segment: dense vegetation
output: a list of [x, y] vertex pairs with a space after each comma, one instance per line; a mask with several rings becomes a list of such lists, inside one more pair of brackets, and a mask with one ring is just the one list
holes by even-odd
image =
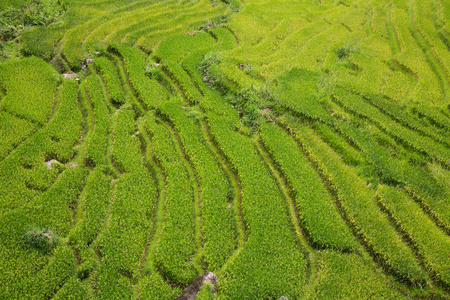
[[[219, 279], [214, 299], [369, 299], [450, 299], [450, 2], [445, 0], [370, 0], [243, 1], [49, 0], [4, 0], [0, 6], [0, 299], [174, 299], [197, 276], [211, 270]], [[211, 299], [210, 285], [204, 287], [198, 298]]]

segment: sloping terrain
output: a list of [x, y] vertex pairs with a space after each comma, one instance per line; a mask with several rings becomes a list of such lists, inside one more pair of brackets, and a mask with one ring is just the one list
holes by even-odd
[[[47, 21], [15, 28], [14, 36], [2, 33], [2, 59], [0, 65], [0, 299], [174, 299], [195, 277], [211, 270], [220, 278], [213, 299], [317, 299], [450, 299], [450, 62], [450, 3], [444, 0], [376, 1], [340, 0], [272, 1], [239, 1], [71, 0], [42, 2], [55, 8], [44, 12], [32, 12], [25, 0], [0, 3], [0, 17], [7, 19], [16, 8]], [[29, 244], [39, 234], [49, 245]]]

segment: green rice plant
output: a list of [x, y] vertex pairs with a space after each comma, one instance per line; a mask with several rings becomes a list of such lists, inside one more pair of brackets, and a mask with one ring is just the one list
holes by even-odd
[[[48, 286], [55, 284], [57, 288], [65, 281], [64, 276], [72, 276], [76, 263], [72, 263], [73, 251], [66, 244], [61, 242], [55, 247], [44, 247], [44, 249], [37, 248], [24, 243], [23, 238], [24, 233], [29, 229], [29, 224], [34, 224], [36, 229], [51, 228], [63, 238], [67, 235], [72, 226], [72, 213], [71, 208], [77, 200], [78, 196], [82, 189], [85, 181], [86, 173], [83, 168], [67, 169], [59, 176], [54, 185], [45, 192], [39, 195], [32, 201], [12, 211], [2, 214], [0, 235], [2, 238], [0, 244], [0, 265], [7, 267], [9, 271], [0, 273], [0, 297], [6, 299], [30, 298], [35, 297], [39, 299], [45, 298], [42, 293], [49, 293]], [[35, 233], [41, 233], [44, 237], [43, 239], [48, 246], [49, 238], [49, 232], [40, 231], [40, 232], [31, 231], [28, 237], [32, 237]], [[46, 268], [51, 268], [53, 273], [46, 277]], [[58, 257], [67, 246], [70, 251], [63, 255]], [[52, 259], [58, 260], [57, 265], [53, 265]], [[38, 290], [38, 285], [42, 285], [42, 290]], [[27, 285], [33, 289], [26, 289]], [[71, 254], [68, 258], [66, 254]], [[64, 263], [69, 265], [64, 267]], [[13, 296], [15, 294], [22, 296]]]
[[17, 117], [8, 113], [9, 112], [0, 111], [0, 161], [4, 159], [9, 153], [28, 137], [34, 133], [38, 129], [38, 125], [29, 121]]
[[[236, 299], [248, 297], [258, 299], [278, 298], [281, 294], [293, 299], [298, 298], [301, 292], [300, 284], [305, 278], [306, 260], [299, 245], [287, 212], [287, 204], [275, 182], [251, 141], [233, 130], [233, 118], [229, 118], [224, 115], [220, 116], [208, 111], [207, 118], [214, 140], [238, 175], [241, 185], [243, 197], [242, 204], [243, 219], [247, 233], [248, 241], [236, 256], [224, 266], [219, 284], [219, 299]], [[249, 282], [258, 282], [258, 284], [249, 284]], [[289, 261], [288, 265], [282, 261]]]
[[[346, 135], [343, 136], [336, 133], [333, 129], [328, 126], [324, 124], [319, 123], [314, 126], [315, 131], [319, 133], [322, 137], [334, 150], [338, 152], [347, 164], [355, 165], [364, 164], [365, 160], [364, 156], [347, 141], [348, 136]], [[352, 139], [349, 141], [354, 142], [354, 140]]]
[[443, 162], [450, 160], [450, 150], [442, 144], [438, 144], [430, 138], [419, 134], [412, 130], [401, 125], [378, 109], [359, 96], [351, 93], [342, 88], [337, 88], [333, 93], [333, 99], [339, 103], [348, 110], [364, 118], [368, 119], [382, 129], [394, 137], [397, 141], [410, 147], [416, 151], [427, 154]]
[[429, 171], [431, 175], [436, 181], [439, 186], [444, 189], [447, 194], [450, 195], [450, 183], [448, 179], [450, 175], [448, 167], [444, 169], [442, 166], [436, 163], [429, 163], [428, 166]]
[[6, 90], [7, 95], [1, 101], [0, 108], [18, 116], [41, 125], [46, 123], [51, 113], [54, 100], [54, 96], [57, 84], [57, 78], [54, 71], [44, 60], [34, 57], [12, 61], [0, 65], [0, 81], [2, 85]]
[[373, 98], [367, 99], [370, 103], [377, 107], [380, 111], [389, 116], [394, 120], [406, 127], [407, 127], [426, 136], [431, 138], [437, 142], [446, 145], [450, 145], [445, 135], [447, 131], [440, 130], [428, 122], [424, 121], [423, 118], [419, 118], [415, 116], [409, 111], [394, 102], [384, 98], [380, 97], [371, 97]]
[[73, 157], [74, 152], [73, 145], [79, 141], [81, 130], [81, 114], [78, 106], [76, 94], [77, 83], [73, 81], [64, 81], [57, 93], [55, 111], [52, 118], [49, 123], [25, 141], [19, 146], [4, 160], [0, 164], [0, 179], [3, 184], [1, 188], [0, 199], [0, 212], [3, 213], [18, 207], [32, 200], [51, 185], [56, 177], [61, 172], [61, 168], [57, 167], [50, 169], [44, 164], [50, 160], [55, 159], [63, 164]]
[[88, 293], [88, 288], [75, 276], [71, 278], [61, 287], [53, 298], [53, 299], [57, 300], [72, 299], [84, 299], [88, 298], [89, 292]]
[[[320, 249], [327, 248], [343, 251], [352, 251], [357, 250], [358, 246], [350, 230], [340, 216], [333, 202], [335, 202], [322, 182], [321, 178], [305, 156], [303, 154], [294, 140], [280, 128], [272, 124], [266, 124], [261, 127], [261, 137], [263, 142], [280, 170], [285, 177], [296, 201], [296, 208], [298, 212], [305, 232], [314, 246]], [[321, 218], [317, 216], [325, 216], [327, 217]]]
[[[189, 109], [184, 109], [175, 102], [167, 102], [160, 106], [160, 113], [173, 124], [179, 135], [184, 149], [196, 172], [201, 188], [202, 232], [204, 247], [202, 254], [209, 271], [217, 272], [226, 261], [236, 247], [236, 230], [233, 218], [233, 212], [230, 201], [230, 191], [231, 187], [223, 170], [219, 167], [219, 163], [211, 152], [207, 147], [207, 143], [202, 135], [202, 129], [198, 123], [202, 121], [190, 116]], [[235, 211], [235, 214], [240, 213]]]
[[[369, 53], [372, 55], [376, 56], [377, 59], [384, 61], [389, 61], [392, 57], [392, 49], [389, 44], [386, 43], [386, 38], [375, 34], [373, 34], [366, 37], [361, 37], [362, 41], [357, 46], [357, 51], [364, 53]], [[349, 66], [352, 67], [352, 65]]]
[[443, 99], [442, 94], [442, 90], [439, 83], [439, 79], [430, 67], [426, 57], [422, 51], [417, 45], [415, 40], [410, 31], [408, 22], [409, 18], [406, 12], [400, 9], [392, 9], [392, 22], [397, 34], [400, 46], [402, 52], [396, 56], [396, 60], [401, 64], [413, 71], [413, 75], [417, 78], [417, 84], [412, 95], [413, 99], [418, 102], [432, 104], [441, 104]]
[[92, 135], [87, 146], [86, 161], [89, 164], [93, 166], [106, 165], [107, 163], [106, 154], [108, 141], [108, 137], [110, 133], [110, 117], [108, 108], [106, 102], [107, 102], [107, 98], [104, 92], [101, 80], [98, 75], [92, 73], [86, 80], [86, 90], [93, 109], [94, 120], [94, 127]]
[[34, 276], [25, 279], [12, 285], [5, 289], [0, 289], [0, 297], [6, 299], [41, 299], [51, 297], [70, 277], [72, 275], [76, 265], [76, 258], [71, 248], [67, 245], [64, 244], [56, 249], [54, 257], [46, 267], [41, 270]]
[[281, 119], [282, 124], [288, 128], [291, 133], [306, 150], [326, 179], [334, 189], [342, 211], [371, 254], [388, 270], [401, 279], [414, 284], [421, 285], [428, 281], [427, 276], [417, 263], [411, 250], [402, 242], [401, 238], [390, 224], [387, 218], [376, 204], [374, 191], [369, 188], [367, 182], [358, 175], [355, 170], [344, 163], [340, 157], [315, 135], [313, 131], [305, 126], [300, 127], [288, 119]]
[[132, 106], [136, 114], [136, 115], [140, 116], [144, 114], [144, 109], [142, 105], [139, 100], [135, 96], [129, 81], [125, 68], [124, 63], [118, 56], [111, 54], [110, 53], [109, 57], [114, 63], [118, 71], [120, 76], [119, 76], [123, 81], [123, 90], [126, 96], [126, 101], [131, 103]]
[[61, 103], [59, 110], [54, 113], [52, 119], [48, 124], [44, 131], [46, 138], [40, 137], [39, 143], [46, 144], [45, 157], [48, 158], [54, 158], [63, 163], [68, 162], [74, 155], [74, 150], [73, 146], [79, 142], [80, 136], [82, 129], [82, 116], [78, 104], [77, 91], [78, 85], [75, 81], [65, 80], [60, 87], [56, 96], [57, 97], [57, 101]]
[[146, 120], [145, 126], [146, 130], [151, 135], [155, 157], [159, 163], [165, 175], [167, 193], [165, 203], [164, 227], [157, 247], [156, 262], [157, 267], [163, 276], [174, 282], [185, 285], [192, 281], [198, 275], [193, 262], [193, 258], [198, 250], [195, 238], [195, 209], [193, 185], [196, 182], [192, 182], [187, 169], [189, 167], [184, 159], [182, 152], [171, 129], [160, 121], [157, 122], [149, 116]]
[[382, 94], [391, 100], [391, 102], [403, 103], [406, 99], [410, 99], [416, 84], [416, 80], [412, 72], [407, 68], [397, 63], [394, 59], [390, 65], [394, 70], [386, 75], [386, 80], [384, 85], [382, 88]]
[[132, 278], [136, 277], [137, 268], [146, 243], [150, 228], [149, 219], [151, 217], [156, 195], [155, 187], [149, 173], [145, 168], [131, 173], [123, 174], [120, 179], [116, 184], [117, 186], [112, 195], [114, 201], [111, 215], [106, 222], [106, 228], [98, 238], [97, 247], [99, 252], [108, 268], [116, 271], [125, 276]]
[[279, 95], [279, 104], [284, 107], [292, 111], [299, 116], [321, 121], [327, 123], [332, 122], [332, 118], [326, 110], [321, 102], [318, 88], [319, 74], [311, 71], [295, 68], [281, 76], [279, 80], [280, 82], [279, 86], [276, 91]]
[[[323, 62], [325, 61], [331, 45], [329, 41], [331, 37], [339, 37], [343, 41], [349, 40], [352, 35], [344, 25], [339, 23], [333, 25], [326, 30], [313, 37], [304, 45], [299, 53], [295, 57], [292, 62], [292, 66], [295, 67], [312, 71], [316, 71]], [[350, 53], [354, 53], [354, 49], [352, 49], [348, 46], [341, 48], [340, 54], [338, 50], [338, 57], [341, 56], [341, 59], [348, 57]]]
[[70, 241], [78, 251], [86, 251], [93, 242], [103, 227], [107, 212], [107, 208], [110, 201], [111, 192], [110, 189], [112, 177], [104, 174], [104, 169], [100, 167], [94, 170], [89, 176], [85, 187], [79, 199], [78, 204], [77, 215], [78, 219], [75, 227], [70, 231], [69, 238]]
[[[102, 280], [111, 280], [110, 276], [114, 276], [114, 272], [118, 272], [124, 276], [132, 279], [136, 278], [140, 261], [150, 230], [150, 222], [156, 199], [156, 188], [150, 173], [144, 166], [141, 160], [142, 155], [139, 142], [130, 134], [121, 135], [121, 132], [116, 132], [117, 141], [123, 143], [123, 147], [114, 150], [115, 145], [113, 145], [113, 151], [125, 150], [129, 152], [128, 156], [119, 156], [134, 159], [134, 163], [130, 164], [130, 169], [123, 170], [129, 172], [122, 174], [119, 179], [115, 184], [115, 188], [112, 192], [112, 209], [106, 222], [105, 229], [98, 238], [98, 242], [97, 247], [103, 259], [106, 266], [103, 270], [110, 275], [101, 279], [103, 287], [109, 290], [108, 281]], [[121, 109], [119, 112], [118, 120], [116, 125], [120, 124], [126, 134], [129, 125], [134, 123], [133, 114], [128, 110]], [[141, 163], [137, 165], [136, 161]], [[124, 160], [125, 163], [129, 162]]]
[[382, 299], [407, 299], [411, 296], [406, 296], [399, 290], [389, 284], [389, 282], [381, 272], [370, 267], [367, 259], [356, 254], [343, 254], [331, 251], [322, 251], [318, 278], [318, 282], [314, 287], [308, 298], [309, 299], [369, 299], [373, 298]]
[[142, 264], [141, 274], [143, 275], [139, 281], [139, 293], [142, 297], [168, 299], [175, 297], [181, 293], [180, 289], [172, 286], [163, 278], [156, 265], [156, 258], [159, 242], [164, 224], [164, 209], [167, 190], [166, 189], [165, 176], [154, 155], [154, 150], [152, 142], [148, 133], [145, 128], [144, 122], [139, 124], [139, 129], [141, 133], [139, 136], [145, 150], [144, 164], [152, 173], [157, 192], [157, 200], [153, 217], [154, 222], [152, 228], [152, 233], [149, 238], [147, 251]]
[[[120, 41], [122, 40], [123, 36], [118, 34], [118, 33], [130, 28], [137, 29], [133, 26], [145, 20], [149, 23], [158, 22], [161, 14], [167, 15], [171, 11], [169, 8], [174, 8], [173, 1], [153, 2], [140, 1], [132, 4], [126, 3], [120, 3], [116, 1], [116, 7], [112, 7], [105, 10], [105, 17], [102, 23], [93, 29], [83, 42], [83, 47], [88, 50], [88, 49], [98, 45]], [[128, 33], [133, 32], [130, 29]]]
[[[308, 22], [305, 18], [298, 16], [290, 16], [279, 21], [279, 22], [273, 30], [266, 33], [264, 37], [256, 45], [252, 45], [237, 47], [236, 42], [237, 37], [231, 36], [218, 37], [218, 50], [224, 50], [233, 49], [226, 56], [242, 62], [251, 62], [256, 65], [268, 63], [268, 57], [274, 56], [279, 50], [280, 45], [292, 34], [298, 31], [305, 26], [307, 26]], [[231, 35], [230, 28], [227, 35]], [[234, 41], [229, 42], [230, 39], [234, 39]]]
[[215, 41], [209, 34], [204, 32], [200, 32], [192, 36], [179, 34], [175, 34], [170, 36], [160, 43], [156, 51], [155, 52], [155, 56], [160, 58], [163, 62], [167, 61], [167, 62], [171, 61], [175, 63], [179, 62], [185, 57], [187, 53], [195, 49], [209, 49], [214, 45]]
[[188, 74], [196, 88], [199, 90], [202, 95], [205, 93], [205, 85], [201, 73], [197, 70], [203, 59], [206, 54], [210, 52], [209, 49], [204, 49], [200, 50], [195, 50], [191, 52], [182, 60], [181, 65], [184, 71]]
[[34, 28], [30, 30], [25, 31], [22, 35], [22, 51], [25, 55], [30, 56], [32, 55], [40, 57], [47, 61], [51, 60], [55, 55], [55, 49], [58, 43], [63, 36], [65, 28], [61, 26], [42, 27], [40, 26]]
[[214, 39], [208, 33], [199, 33], [193, 36], [180, 35], [173, 35], [162, 41], [155, 52], [155, 56], [161, 61], [163, 69], [168, 73], [170, 77], [174, 79], [182, 90], [183, 94], [192, 105], [201, 101], [202, 95], [198, 90], [192, 80], [179, 63], [189, 51], [206, 49], [210, 49], [214, 44]]
[[[423, 17], [427, 18], [426, 14], [422, 17], [417, 17], [417, 11], [414, 4], [410, 2], [407, 9], [409, 21], [409, 30], [415, 41], [418, 47], [422, 52], [425, 57], [427, 62], [430, 69], [434, 74], [438, 81], [443, 95], [442, 100], [446, 99], [450, 88], [448, 79], [444, 69], [442, 68], [442, 64], [436, 56], [435, 51], [433, 51], [433, 47], [430, 45], [425, 28], [421, 28], [416, 24], [418, 18], [420, 21]], [[439, 46], [446, 50], [437, 52], [442, 53], [442, 57], [439, 57], [444, 60], [444, 65], [450, 56], [446, 53], [448, 49], [443, 45], [439, 39], [436, 39], [440, 45], [434, 49], [439, 49]], [[423, 20], [418, 23], [426, 28], [428, 24], [434, 27], [434, 26]], [[430, 7], [429, 9], [431, 12], [432, 10]], [[426, 5], [426, 2], [422, 3]]]
[[384, 11], [382, 7], [378, 6], [374, 7], [373, 15], [373, 19], [372, 23], [373, 33], [380, 36], [384, 38], [389, 38], [391, 34], [390, 30], [391, 28], [389, 25], [388, 20], [390, 20], [390, 16], [389, 18], [390, 13]]
[[[137, 128], [134, 119], [135, 115], [133, 110], [123, 107], [115, 114], [116, 120], [113, 132], [112, 160], [117, 167], [124, 172], [131, 172], [142, 169], [142, 161], [138, 150], [140, 146]], [[131, 147], [134, 151], [130, 151]]]
[[218, 22], [212, 22], [211, 20], [218, 19], [217, 21], [220, 21], [224, 6], [221, 4], [212, 8], [209, 3], [205, 3], [206, 1], [198, 3], [197, 1], [198, 6], [194, 6], [188, 11], [178, 13], [176, 17], [169, 18], [155, 25], [146, 26], [128, 35], [125, 41], [131, 43], [135, 43], [135, 45], [149, 52], [153, 51], [159, 43], [172, 34], [176, 34], [182, 32], [187, 32], [192, 31], [205, 25], [205, 20], [210, 20], [206, 22], [206, 27], [213, 26]]
[[188, 74], [185, 72], [181, 66], [175, 63], [171, 62], [163, 62], [163, 68], [169, 75], [173, 80], [175, 80], [180, 87], [183, 93], [183, 96], [188, 100], [191, 105], [195, 105], [202, 100], [202, 95], [195, 86], [192, 81]]
[[271, 31], [276, 26], [279, 21], [278, 18], [270, 17], [266, 15], [256, 13], [264, 11], [261, 6], [256, 3], [252, 3], [242, 8], [239, 13], [246, 17], [232, 17], [229, 21], [227, 25], [240, 39], [242, 44], [253, 45], [257, 44], [259, 40], [263, 38], [266, 33]]
[[418, 199], [420, 200], [421, 205], [439, 226], [449, 232], [450, 228], [450, 216], [448, 212], [448, 206], [445, 199], [448, 198], [444, 188], [439, 186], [439, 181], [430, 174], [428, 169], [420, 163], [421, 159], [416, 157], [400, 147], [393, 139], [380, 131], [373, 128], [369, 129], [355, 128], [351, 126], [344, 126], [345, 130], [351, 134], [361, 147], [372, 167], [367, 168], [363, 173], [372, 181], [374, 180], [373, 176], [376, 176], [375, 182], [379, 182], [403, 186]]
[[104, 57], [99, 57], [94, 60], [94, 65], [95, 69], [99, 72], [105, 82], [109, 97], [111, 101], [114, 105], [121, 105], [125, 103], [125, 97], [117, 70], [113, 62], [108, 59]]
[[94, 296], [94, 299], [118, 299], [131, 299], [133, 294], [133, 289], [130, 274], [125, 274], [113, 266], [107, 263], [102, 263], [96, 271], [93, 277], [96, 283], [96, 288]]
[[171, 300], [175, 298], [183, 292], [180, 288], [173, 288], [168, 285], [166, 281], [165, 281], [159, 276], [152, 274], [153, 275], [146, 276], [141, 280], [139, 282], [139, 288], [141, 297], [145, 299], [152, 299]]
[[450, 238], [434, 224], [432, 220], [421, 210], [420, 206], [411, 199], [405, 192], [400, 189], [386, 186], [380, 186], [377, 193], [380, 202], [394, 221], [401, 232], [405, 234], [414, 246], [432, 276], [436, 278], [443, 286], [448, 288], [450, 285], [450, 264], [448, 264], [450, 247]]
[[[184, 7], [179, 7], [174, 2], [176, 1], [165, 1], [163, 2], [157, 3], [146, 9], [136, 7], [136, 11], [131, 11], [122, 17], [111, 20], [111, 25], [108, 23], [97, 31], [101, 34], [108, 34], [106, 41], [110, 44], [116, 41], [122, 41], [130, 35], [134, 36], [132, 40], [135, 41], [140, 35], [134, 33], [146, 27], [155, 26], [155, 24], [161, 24], [164, 28], [164, 21], [180, 11]], [[110, 25], [114, 27], [114, 33], [111, 33]], [[105, 33], [101, 32], [105, 29]], [[142, 15], [142, 18], [137, 18]], [[145, 4], [143, 1], [141, 4]]]
[[230, 50], [238, 46], [236, 39], [236, 38], [227, 27], [223, 26], [219, 27], [216, 27], [208, 30], [208, 34], [209, 33], [215, 38], [217, 45], [216, 45], [219, 51], [228, 50]]
[[446, 114], [444, 110], [434, 106], [426, 105], [415, 105], [411, 107], [411, 113], [415, 115], [420, 119], [424, 119], [435, 127], [439, 128], [442, 132], [442, 133], [447, 135], [450, 128], [450, 119]]
[[286, 59], [298, 55], [298, 51], [312, 38], [324, 32], [330, 28], [330, 24], [322, 19], [304, 26], [297, 30], [293, 32], [280, 43], [279, 49], [276, 53], [272, 54], [266, 59], [264, 64], [267, 66], [263, 69], [268, 69], [267, 72], [272, 73], [270, 69], [276, 70], [276, 77], [290, 69], [291, 63]]
[[450, 89], [448, 76], [450, 69], [448, 66], [450, 62], [450, 57], [447, 46], [443, 41], [439, 35], [437, 29], [434, 11], [435, 2], [429, 1], [414, 1], [409, 4], [408, 10], [411, 20], [410, 25], [410, 29], [414, 37], [416, 38], [418, 46], [425, 52], [428, 62], [435, 73], [438, 76], [446, 97], [448, 97], [449, 89]]
[[66, 60], [70, 68], [74, 71], [80, 71], [82, 63], [84, 62], [88, 55], [83, 48], [83, 42], [87, 35], [91, 32], [93, 28], [97, 27], [104, 22], [104, 17], [97, 17], [77, 26], [71, 28], [65, 32], [60, 45], [61, 49], [60, 49], [62, 57]]
[[162, 101], [168, 98], [168, 93], [165, 89], [161, 88], [157, 81], [149, 78], [145, 75], [145, 68], [147, 64], [145, 53], [137, 48], [121, 45], [109, 46], [110, 51], [121, 56], [124, 61], [129, 80], [135, 91], [137, 96], [139, 99], [147, 109], [155, 107], [157, 101]]

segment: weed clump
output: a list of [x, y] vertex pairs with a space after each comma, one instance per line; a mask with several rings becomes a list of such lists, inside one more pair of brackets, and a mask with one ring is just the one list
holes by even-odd
[[335, 50], [335, 52], [339, 59], [343, 60], [344, 59], [348, 58], [349, 54], [351, 53], [355, 53], [356, 51], [355, 49], [347, 46], [346, 46], [339, 48]]
[[23, 243], [27, 246], [29, 246], [46, 251], [50, 250], [52, 248], [58, 244], [60, 240], [59, 236], [54, 233], [51, 229], [47, 228], [39, 228], [31, 225], [23, 235], [22, 238]]
[[58, 20], [64, 11], [64, 7], [60, 1], [48, 0], [39, 0], [35, 1], [28, 1], [20, 8], [10, 7], [4, 10], [0, 10], [0, 40], [7, 41], [13, 40], [17, 37], [26, 29], [35, 26], [39, 26], [41, 25], [46, 26]]

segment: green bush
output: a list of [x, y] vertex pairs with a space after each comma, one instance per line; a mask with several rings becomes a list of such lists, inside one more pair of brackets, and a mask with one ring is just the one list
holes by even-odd
[[24, 234], [23, 233], [22, 239], [25, 245], [28, 245], [40, 249], [44, 250], [48, 250], [52, 248], [58, 244], [60, 239], [59, 236], [54, 233], [51, 229], [47, 228], [39, 228], [34, 226], [30, 226]]
[[35, 0], [33, 1], [29, 0], [20, 7], [10, 7], [4, 10], [0, 10], [0, 40], [7, 41], [14, 39], [20, 35], [25, 29], [34, 26], [38, 26], [42, 25], [46, 26], [56, 21], [62, 14], [64, 10], [60, 0]]

